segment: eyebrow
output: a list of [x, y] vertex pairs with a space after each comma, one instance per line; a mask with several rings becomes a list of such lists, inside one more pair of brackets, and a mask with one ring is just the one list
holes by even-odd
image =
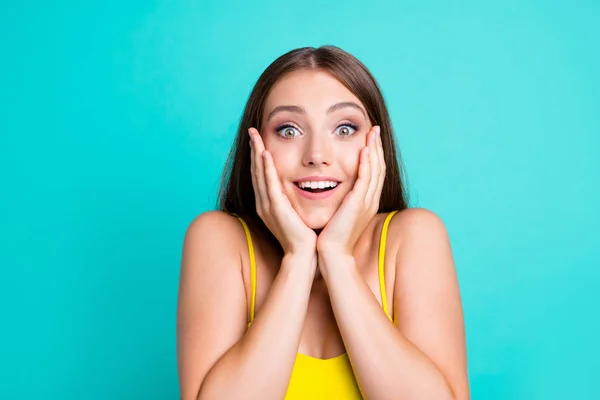
[[[301, 107], [293, 105], [282, 105], [274, 108], [268, 115], [267, 122], [277, 113], [286, 111], [304, 115], [306, 114], [306, 110]], [[359, 105], [354, 102], [341, 102], [333, 105], [329, 107], [326, 111], [327, 115], [331, 113], [344, 108], [353, 108], [359, 110], [367, 119], [367, 116], [363, 108]]]

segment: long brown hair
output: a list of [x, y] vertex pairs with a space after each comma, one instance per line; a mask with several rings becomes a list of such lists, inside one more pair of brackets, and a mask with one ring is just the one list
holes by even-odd
[[367, 68], [354, 56], [335, 46], [323, 46], [318, 48], [310, 47], [299, 48], [282, 55], [269, 65], [259, 78], [250, 95], [240, 122], [236, 138], [230, 151], [223, 173], [219, 195], [217, 201], [217, 208], [228, 213], [234, 213], [244, 218], [252, 230], [263, 237], [277, 249], [281, 250], [280, 244], [264, 224], [257, 213], [250, 168], [251, 161], [248, 128], [254, 127], [261, 131], [262, 117], [266, 100], [271, 88], [284, 75], [300, 69], [320, 69], [328, 72], [349, 89], [364, 105], [372, 125], [379, 125], [386, 167], [386, 175], [382, 191], [378, 212], [408, 209], [408, 192], [404, 182], [405, 176], [400, 153], [396, 148], [393, 131], [384, 98], [376, 81]]

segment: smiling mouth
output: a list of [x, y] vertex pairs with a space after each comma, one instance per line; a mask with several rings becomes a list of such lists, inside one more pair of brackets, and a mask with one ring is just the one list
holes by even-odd
[[339, 182], [334, 185], [336, 186], [329, 186], [322, 188], [313, 188], [308, 186], [304, 187], [302, 187], [300, 183], [293, 183], [301, 190], [311, 193], [320, 193], [330, 191], [336, 188], [339, 184]]

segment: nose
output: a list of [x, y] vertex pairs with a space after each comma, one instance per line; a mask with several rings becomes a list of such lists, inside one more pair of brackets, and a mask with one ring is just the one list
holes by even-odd
[[306, 136], [303, 157], [303, 165], [309, 167], [325, 165], [331, 165], [332, 151], [332, 146], [326, 134], [314, 134]]

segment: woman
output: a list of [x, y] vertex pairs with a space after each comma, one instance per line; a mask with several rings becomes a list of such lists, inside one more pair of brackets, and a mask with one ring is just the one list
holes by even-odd
[[189, 226], [184, 241], [181, 270], [177, 326], [178, 361], [182, 399], [469, 399], [464, 325], [459, 290], [448, 236], [442, 221], [432, 211], [408, 208], [387, 109], [376, 81], [360, 61], [335, 46], [296, 49], [275, 60], [260, 77], [249, 98], [226, 169], [220, 199], [220, 210], [201, 214]]

